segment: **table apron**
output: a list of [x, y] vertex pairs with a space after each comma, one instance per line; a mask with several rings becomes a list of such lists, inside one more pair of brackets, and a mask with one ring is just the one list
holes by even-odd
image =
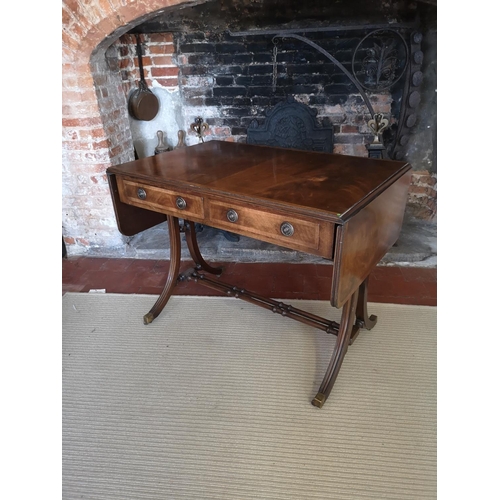
[[245, 202], [229, 196], [219, 196], [174, 186], [162, 187], [150, 184], [139, 179], [117, 176], [117, 182], [120, 202], [140, 208], [196, 222], [291, 249], [323, 257], [331, 260], [333, 256], [335, 225], [332, 221], [326, 221], [318, 217], [311, 217], [296, 213], [292, 210], [264, 207], [256, 203]]

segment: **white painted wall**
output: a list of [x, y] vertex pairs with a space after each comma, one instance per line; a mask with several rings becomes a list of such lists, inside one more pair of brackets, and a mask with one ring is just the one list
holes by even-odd
[[160, 104], [158, 114], [153, 120], [149, 121], [137, 120], [129, 115], [130, 126], [134, 144], [139, 158], [141, 158], [154, 155], [154, 150], [158, 143], [157, 131], [161, 130], [163, 133], [164, 141], [172, 148], [177, 145], [178, 139], [178, 131], [182, 130], [187, 134], [189, 124], [185, 124], [183, 113], [180, 93], [178, 88], [172, 89], [165, 88], [153, 82], [153, 86], [149, 89], [157, 96]]

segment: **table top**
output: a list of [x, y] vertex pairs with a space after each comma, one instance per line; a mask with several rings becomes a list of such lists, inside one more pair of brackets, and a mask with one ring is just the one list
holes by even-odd
[[313, 213], [326, 214], [345, 221], [411, 168], [408, 163], [398, 161], [375, 159], [334, 154], [294, 150], [220, 141], [211, 141], [108, 168], [108, 173], [126, 175], [160, 185], [187, 186], [193, 189], [218, 194], [238, 196], [242, 199], [299, 208]]

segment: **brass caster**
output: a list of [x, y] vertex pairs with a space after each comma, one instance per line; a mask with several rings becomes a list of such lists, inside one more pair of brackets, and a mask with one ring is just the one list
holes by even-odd
[[313, 399], [311, 403], [315, 406], [319, 408], [322, 408], [326, 400], [326, 396], [323, 394], [319, 392], [318, 392], [314, 399]]
[[154, 317], [152, 313], [150, 312], [143, 317], [144, 324], [146, 325], [152, 323], [152, 322], [154, 319]]

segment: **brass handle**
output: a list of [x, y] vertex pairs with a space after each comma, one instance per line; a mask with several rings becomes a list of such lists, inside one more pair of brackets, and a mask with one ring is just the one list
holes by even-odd
[[233, 209], [229, 209], [231, 210], [228, 210], [226, 215], [228, 220], [233, 223], [237, 221], [238, 220], [238, 216], [237, 212]]
[[137, 195], [139, 199], [143, 200], [146, 199], [146, 192], [143, 188], [139, 188], [137, 191]]
[[280, 227], [281, 233], [285, 236], [289, 237], [293, 235], [294, 233], [294, 228], [292, 224], [288, 222], [283, 222]]
[[177, 197], [176, 200], [176, 205], [178, 209], [183, 210], [187, 207], [187, 204], [185, 200], [181, 197]]

